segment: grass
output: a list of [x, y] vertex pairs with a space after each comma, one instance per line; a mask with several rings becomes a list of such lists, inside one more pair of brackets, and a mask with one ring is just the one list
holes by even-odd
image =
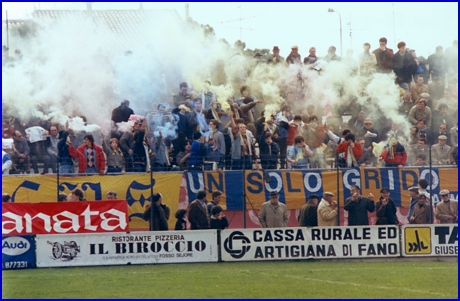
[[457, 262], [411, 262], [397, 261], [373, 262], [351, 261], [347, 262], [327, 261], [308, 261], [302, 261], [187, 264], [142, 265], [98, 267], [49, 268], [2, 271], [2, 290], [3, 298], [182, 298], [430, 298], [458, 298], [458, 269]]

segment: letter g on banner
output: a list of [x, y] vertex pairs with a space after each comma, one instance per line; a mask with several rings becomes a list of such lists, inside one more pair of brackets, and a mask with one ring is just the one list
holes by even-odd
[[[249, 238], [246, 237], [242, 232], [238, 231], [233, 231], [230, 235], [224, 242], [224, 248], [226, 252], [230, 254], [233, 258], [238, 259], [242, 258], [250, 249], [250, 246], [245, 246], [245, 244], [249, 244], [250, 242]], [[241, 248], [239, 249], [233, 249], [235, 240], [236, 241], [241, 241]]]

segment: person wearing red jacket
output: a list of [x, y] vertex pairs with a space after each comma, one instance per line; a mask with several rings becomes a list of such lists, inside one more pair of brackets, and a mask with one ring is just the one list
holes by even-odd
[[103, 176], [106, 162], [102, 148], [94, 143], [94, 138], [92, 134], [87, 134], [84, 138], [84, 144], [75, 149], [73, 145], [69, 145], [69, 154], [74, 158], [78, 158], [79, 162], [79, 166], [78, 173], [82, 173], [93, 174], [98, 173]]
[[[362, 155], [362, 147], [360, 143], [355, 143], [355, 134], [349, 133], [344, 137], [344, 141], [338, 145], [336, 149], [336, 153], [341, 154], [343, 153], [343, 159], [340, 157], [338, 163], [340, 167], [359, 167], [358, 160]], [[340, 159], [344, 160], [340, 163]]]
[[389, 142], [389, 146], [385, 148], [381, 154], [380, 158], [385, 162], [385, 167], [403, 167], [405, 164], [407, 160], [407, 154], [404, 147], [394, 138], [392, 138]]

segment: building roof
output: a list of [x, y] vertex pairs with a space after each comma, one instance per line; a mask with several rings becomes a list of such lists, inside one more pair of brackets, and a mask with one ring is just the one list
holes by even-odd
[[56, 20], [61, 26], [65, 26], [73, 18], [88, 18], [89, 14], [95, 23], [96, 32], [102, 32], [107, 29], [113, 33], [115, 38], [107, 42], [107, 47], [114, 47], [123, 50], [127, 50], [138, 42], [149, 40], [154, 40], [153, 33], [150, 29], [160, 24], [164, 24], [168, 22], [182, 23], [182, 20], [176, 10], [172, 9], [150, 10], [138, 9], [136, 10], [92, 10], [89, 12], [85, 10], [35, 10], [32, 14], [34, 22], [40, 23], [40, 20]]

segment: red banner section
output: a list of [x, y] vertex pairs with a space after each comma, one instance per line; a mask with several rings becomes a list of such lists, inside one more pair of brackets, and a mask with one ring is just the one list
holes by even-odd
[[43, 203], [2, 203], [2, 235], [37, 234], [60, 234], [83, 233], [110, 232], [124, 232], [129, 231], [127, 201], [115, 201], [79, 202]]

